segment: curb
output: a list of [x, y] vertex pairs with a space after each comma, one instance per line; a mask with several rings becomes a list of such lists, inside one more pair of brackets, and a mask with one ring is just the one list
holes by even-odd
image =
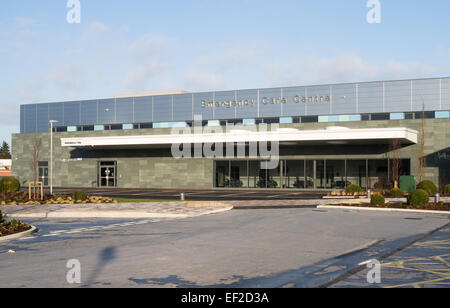
[[0, 237], [0, 243], [9, 241], [25, 237], [32, 234], [33, 233], [37, 232], [37, 228], [33, 226], [30, 227], [32, 227], [30, 230], [19, 233], [18, 233], [3, 237]]
[[438, 214], [442, 215], [443, 214], [450, 215], [450, 211], [442, 211], [422, 210], [404, 209], [382, 208], [358, 207], [350, 206], [322, 206], [320, 205], [316, 207], [319, 209], [339, 209], [350, 210], [369, 211], [390, 212], [414, 213], [429, 214]]

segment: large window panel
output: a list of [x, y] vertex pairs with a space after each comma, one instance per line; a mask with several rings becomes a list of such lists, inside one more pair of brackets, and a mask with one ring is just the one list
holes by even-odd
[[287, 99], [287, 103], [283, 107], [282, 116], [304, 116], [306, 108], [305, 104], [302, 100], [306, 95], [306, 87], [294, 87], [292, 88], [283, 88], [283, 96]]
[[367, 189], [367, 177], [366, 160], [348, 160], [347, 163], [347, 178], [348, 184], [356, 184], [360, 186], [365, 189]]
[[173, 98], [174, 103], [173, 106], [173, 120], [176, 121], [184, 121], [193, 120], [192, 117], [193, 110], [191, 109], [193, 108], [192, 101], [192, 94], [183, 94], [181, 95], [174, 95]]
[[284, 162], [284, 185], [286, 185], [286, 188], [305, 189], [305, 160], [289, 160]]
[[260, 117], [281, 117], [281, 111], [283, 102], [281, 100], [282, 96], [281, 95], [281, 87], [276, 89], [266, 89], [260, 90]]
[[372, 82], [370, 83], [363, 83], [359, 84], [358, 96], [359, 98], [359, 113], [372, 113], [383, 112], [383, 86], [382, 82]]
[[335, 85], [331, 86], [332, 98], [332, 114], [350, 114], [359, 113], [358, 111], [356, 93], [356, 84], [343, 84], [341, 85]]
[[80, 102], [65, 102], [64, 105], [64, 125], [67, 126], [75, 126], [80, 125], [80, 111], [81, 107]]
[[116, 114], [115, 99], [104, 99], [98, 101], [98, 124], [112, 124], [116, 123]]
[[331, 100], [326, 98], [331, 97], [330, 86], [315, 86], [313, 87], [307, 87], [306, 92], [307, 93], [306, 112], [307, 115], [320, 115], [329, 114], [330, 110]]
[[346, 180], [345, 160], [326, 160], [326, 189], [345, 189], [348, 184], [349, 184]]
[[237, 104], [236, 95], [236, 91], [228, 91], [224, 92], [215, 92], [215, 100], [214, 119], [235, 119], [236, 111], [236, 102]]
[[36, 116], [37, 109], [37, 105], [25, 105], [25, 132], [28, 133], [35, 133], [36, 131], [36, 120], [37, 114]]
[[239, 90], [241, 91], [237, 91], [237, 100], [243, 102], [243, 106], [238, 106], [237, 109], [238, 118], [242, 118], [249, 119], [256, 118], [258, 115], [258, 105], [257, 90]]
[[137, 97], [135, 98], [134, 99], [134, 115], [135, 123], [145, 123], [152, 122], [153, 120], [153, 108], [152, 97]]
[[49, 132], [49, 105], [47, 104], [38, 104], [37, 107], [37, 132], [44, 133]]
[[64, 126], [64, 117], [63, 110], [64, 108], [63, 103], [53, 103], [49, 105], [49, 120], [55, 120], [59, 122], [55, 124], [53, 125], [57, 127], [60, 126]]
[[81, 125], [93, 125], [97, 124], [97, 100], [92, 100], [88, 101], [83, 101], [79, 104], [81, 104]]
[[369, 179], [369, 187], [373, 189], [388, 189], [392, 188], [390, 176], [389, 171], [389, 163], [387, 159], [385, 160], [369, 160], [368, 170], [369, 174], [368, 181]]
[[172, 96], [155, 96], [154, 99], [154, 122], [168, 122], [172, 121]]
[[214, 97], [214, 96], [213, 92], [209, 92], [207, 93], [198, 93], [194, 94], [194, 116], [198, 116], [201, 115], [203, 120], [213, 120], [214, 118], [214, 107], [209, 105], [213, 103]]
[[117, 123], [133, 123], [134, 121], [133, 106], [133, 98], [121, 98], [116, 100], [116, 106], [117, 110], [116, 113], [117, 119]]

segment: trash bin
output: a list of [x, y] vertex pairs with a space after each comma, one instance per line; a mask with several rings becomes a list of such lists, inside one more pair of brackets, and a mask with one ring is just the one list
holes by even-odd
[[401, 176], [400, 179], [400, 188], [403, 192], [407, 192], [409, 193], [414, 191], [416, 186], [415, 185], [415, 177], [413, 176]]

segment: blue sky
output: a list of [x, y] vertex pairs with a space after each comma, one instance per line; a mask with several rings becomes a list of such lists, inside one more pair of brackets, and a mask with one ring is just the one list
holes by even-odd
[[177, 0], [154, 1], [147, 0], [112, 1], [102, 0], [81, 0], [81, 24], [69, 24], [66, 20], [66, 0], [3, 0], [0, 4], [0, 111], [0, 139], [10, 142], [11, 134], [19, 132], [19, 104], [110, 97], [116, 94], [180, 89], [198, 91], [317, 84], [325, 83], [450, 76], [450, 41], [448, 37], [450, 4], [448, 0], [421, 1], [417, 0], [380, 0], [382, 8], [381, 24], [367, 24], [367, 0], [294, 0]]

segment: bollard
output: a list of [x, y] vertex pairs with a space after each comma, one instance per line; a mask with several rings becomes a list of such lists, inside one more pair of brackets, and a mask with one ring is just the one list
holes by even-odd
[[369, 188], [367, 191], [367, 198], [370, 199], [371, 199], [371, 191]]
[[185, 194], [183, 193], [181, 193], [180, 197], [181, 201], [185, 201]]
[[435, 204], [440, 203], [440, 194], [438, 193], [436, 193], [435, 198], [435, 203], [437, 203]]

